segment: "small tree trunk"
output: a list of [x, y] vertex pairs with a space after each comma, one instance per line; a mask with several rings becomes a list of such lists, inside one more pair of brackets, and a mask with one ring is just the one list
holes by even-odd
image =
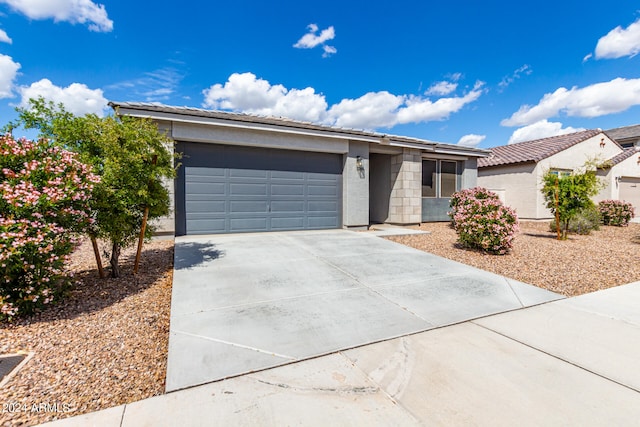
[[556, 178], [555, 189], [555, 216], [557, 235], [557, 240], [561, 240], [562, 239], [561, 234], [561, 228], [559, 212], [559, 180], [557, 176]]
[[119, 256], [120, 256], [121, 248], [119, 244], [114, 242], [112, 247], [111, 260], [110, 258], [111, 270], [111, 277], [116, 278], [120, 277]]

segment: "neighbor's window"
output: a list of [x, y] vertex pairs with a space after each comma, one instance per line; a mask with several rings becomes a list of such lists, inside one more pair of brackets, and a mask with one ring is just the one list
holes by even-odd
[[441, 161], [441, 175], [440, 173], [441, 180], [440, 197], [445, 198], [451, 197], [456, 191], [456, 162], [450, 161]]
[[552, 169], [550, 172], [551, 174], [556, 175], [560, 178], [566, 177], [571, 175], [572, 171], [568, 170], [558, 169]]
[[422, 160], [422, 197], [436, 197], [437, 168], [437, 160]]

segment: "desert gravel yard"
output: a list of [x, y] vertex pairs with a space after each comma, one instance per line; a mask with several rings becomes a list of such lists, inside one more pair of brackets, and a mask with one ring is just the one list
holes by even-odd
[[[0, 355], [27, 350], [35, 355], [0, 391], [0, 426], [31, 425], [99, 410], [143, 399], [164, 393], [167, 353], [173, 260], [173, 241], [159, 241], [145, 245], [140, 274], [132, 277], [133, 250], [123, 253], [123, 277], [119, 279], [98, 279], [91, 247], [88, 243], [73, 255], [73, 267], [79, 283], [64, 302], [30, 319], [20, 320], [11, 325], [0, 324]], [[432, 234], [389, 237], [393, 241], [570, 296], [577, 295], [640, 280], [639, 245], [633, 241], [640, 235], [640, 224], [632, 224], [626, 228], [604, 227], [588, 236], [571, 235], [568, 241], [556, 241], [554, 234], [548, 231], [548, 223], [523, 222], [512, 253], [504, 256], [494, 256], [457, 248], [455, 232], [445, 223], [422, 224], [419, 228]]]
[[0, 354], [28, 351], [35, 354], [14, 377], [0, 389], [0, 426], [31, 425], [77, 415], [147, 398], [164, 392], [167, 354], [173, 261], [173, 241], [158, 241], [144, 245], [139, 275], [132, 276], [134, 254], [132, 249], [122, 253], [123, 278], [115, 279], [98, 279], [91, 244], [85, 244], [73, 255], [72, 262], [78, 284], [64, 302], [30, 319], [20, 320], [11, 325], [0, 323]]
[[409, 246], [488, 271], [534, 285], [568, 296], [574, 296], [633, 282], [640, 280], [640, 231], [640, 224], [633, 223], [626, 227], [603, 226], [589, 235], [570, 235], [566, 241], [557, 241], [555, 233], [549, 232], [549, 221], [530, 222], [522, 221], [512, 253], [502, 256], [490, 255], [475, 251], [462, 249], [457, 246], [455, 232], [448, 223], [425, 223], [416, 228], [432, 232], [428, 234], [388, 237], [389, 239]]

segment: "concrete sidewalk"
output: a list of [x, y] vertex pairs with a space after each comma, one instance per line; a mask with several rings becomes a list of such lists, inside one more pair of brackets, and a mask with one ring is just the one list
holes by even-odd
[[57, 426], [108, 426], [311, 425], [390, 426], [403, 425], [438, 425], [537, 426], [541, 425], [636, 426], [640, 417], [640, 371], [637, 360], [640, 348], [640, 282], [574, 298], [561, 300], [390, 340], [160, 396], [50, 424]]

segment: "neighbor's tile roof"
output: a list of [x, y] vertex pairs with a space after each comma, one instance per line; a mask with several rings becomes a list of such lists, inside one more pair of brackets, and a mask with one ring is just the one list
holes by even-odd
[[478, 167], [488, 167], [520, 163], [533, 162], [537, 162], [569, 148], [602, 132], [600, 129], [594, 129], [568, 134], [512, 144], [491, 148], [491, 154], [487, 157], [478, 159]]
[[612, 165], [615, 165], [625, 160], [630, 157], [634, 154], [638, 152], [638, 151], [635, 147], [631, 147], [625, 149], [620, 153], [608, 160], [610, 161]]
[[605, 131], [609, 137], [615, 140], [623, 140], [629, 138], [636, 138], [640, 139], [640, 124], [634, 125], [616, 128]]

